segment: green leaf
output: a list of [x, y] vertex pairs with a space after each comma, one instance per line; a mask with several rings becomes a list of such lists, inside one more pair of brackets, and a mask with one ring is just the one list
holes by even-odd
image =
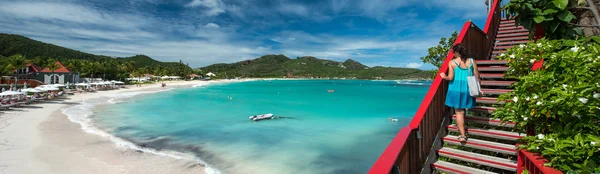
[[569, 11], [562, 11], [558, 13], [557, 16], [560, 20], [567, 22], [569, 22], [574, 19], [577, 18]]
[[541, 15], [537, 16], [534, 18], [535, 23], [540, 23], [544, 21], [545, 19], [545, 17]]
[[555, 6], [561, 10], [564, 10], [567, 6], [568, 4], [568, 0], [554, 0], [552, 1]]
[[547, 15], [549, 14], [553, 14], [559, 11], [555, 9], [547, 9], [543, 11], [543, 14]]

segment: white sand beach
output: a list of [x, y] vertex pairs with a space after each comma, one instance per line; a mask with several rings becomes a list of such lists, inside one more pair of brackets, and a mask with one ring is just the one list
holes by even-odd
[[[160, 83], [140, 87], [130, 86], [125, 89], [70, 95], [65, 99], [36, 103], [19, 108], [12, 108], [8, 110], [0, 110], [0, 173], [21, 174], [35, 174], [58, 173], [63, 174], [78, 173], [98, 174], [121, 173], [142, 173], [146, 174], [153, 173], [161, 174], [168, 173], [206, 173], [204, 166], [196, 161], [188, 159], [180, 159], [138, 151], [120, 146], [113, 142], [109, 138], [85, 132], [78, 123], [72, 122], [60, 110], [74, 106], [85, 100], [110, 96], [126, 92], [149, 91], [161, 90]], [[196, 85], [203, 85], [211, 83], [221, 83], [225, 81], [176, 81], [167, 83], [167, 88], [176, 87], [190, 87]]]

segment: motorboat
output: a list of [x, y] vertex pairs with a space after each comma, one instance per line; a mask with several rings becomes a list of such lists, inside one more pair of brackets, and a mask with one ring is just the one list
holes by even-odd
[[329, 93], [331, 93], [335, 92], [335, 90], [328, 90]]
[[253, 121], [257, 121], [267, 119], [274, 119], [274, 114], [268, 113], [270, 114], [264, 114], [251, 116], [250, 115], [249, 120]]

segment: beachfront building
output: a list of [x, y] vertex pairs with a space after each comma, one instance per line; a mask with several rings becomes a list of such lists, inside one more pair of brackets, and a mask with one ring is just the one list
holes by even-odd
[[79, 81], [79, 73], [73, 72], [64, 66], [61, 62], [58, 61], [54, 64], [58, 65], [58, 69], [53, 71], [48, 68], [43, 68], [43, 69], [39, 66], [32, 63], [26, 64], [25, 68], [14, 70], [14, 76], [20, 79], [26, 80], [27, 79], [33, 80], [37, 80], [45, 84], [64, 84], [68, 82], [71, 83], [75, 83]]
[[192, 80], [201, 78], [202, 77], [196, 74], [189, 74], [188, 77]]

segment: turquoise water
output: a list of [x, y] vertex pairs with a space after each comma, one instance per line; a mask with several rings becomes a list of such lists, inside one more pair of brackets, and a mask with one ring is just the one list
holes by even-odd
[[[223, 173], [263, 173], [267, 174], [308, 173], [366, 173], [397, 132], [411, 120], [430, 84], [418, 81], [382, 81], [320, 80], [273, 80], [220, 84], [141, 95], [97, 110], [92, 117], [96, 126], [118, 137], [135, 143], [140, 146], [161, 150], [175, 151], [193, 154]], [[249, 115], [272, 113], [284, 118], [255, 122], [248, 121]], [[399, 122], [389, 122], [388, 117], [397, 118]], [[336, 90], [332, 94], [326, 90]]]

